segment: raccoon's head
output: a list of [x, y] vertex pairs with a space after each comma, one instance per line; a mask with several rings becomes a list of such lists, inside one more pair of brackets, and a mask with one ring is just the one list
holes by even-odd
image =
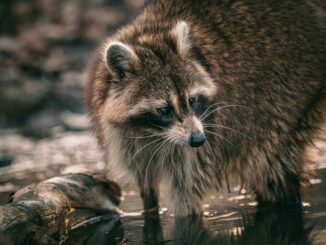
[[111, 40], [106, 43], [103, 54], [104, 65], [99, 75], [105, 73], [98, 82], [107, 83], [100, 88], [107, 88], [104, 95], [102, 91], [101, 120], [103, 124], [110, 124], [130, 132], [134, 137], [161, 137], [173, 143], [198, 147], [204, 144], [206, 138], [203, 127], [203, 119], [208, 115], [207, 110], [212, 103], [217, 91], [217, 87], [207, 70], [195, 57], [193, 51], [193, 43], [191, 39], [190, 28], [186, 22], [179, 21], [166, 31], [160, 33], [156, 30], [144, 30], [141, 34], [130, 31], [129, 35], [122, 36], [117, 40]]

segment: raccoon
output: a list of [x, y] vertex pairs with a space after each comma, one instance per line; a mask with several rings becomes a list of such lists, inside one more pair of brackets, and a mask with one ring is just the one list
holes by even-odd
[[167, 182], [175, 214], [181, 216], [201, 213], [203, 201], [211, 191], [220, 190], [237, 181], [255, 193], [259, 205], [300, 205], [301, 188], [308, 184], [312, 170], [306, 149], [324, 122], [325, 108], [325, 60], [326, 48], [325, 23], [318, 18], [310, 4], [303, 0], [225, 0], [221, 1], [203, 0], [153, 0], [147, 4], [137, 18], [103, 42], [90, 61], [87, 85], [85, 89], [86, 105], [107, 164], [113, 170], [130, 172], [138, 182], [145, 211], [155, 211], [158, 207], [159, 186], [163, 178]]

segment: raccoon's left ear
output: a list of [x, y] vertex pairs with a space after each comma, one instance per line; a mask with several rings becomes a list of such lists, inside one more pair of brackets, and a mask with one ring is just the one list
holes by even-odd
[[132, 73], [135, 69], [138, 62], [138, 57], [132, 49], [132, 48], [127, 45], [122, 43], [123, 42], [113, 42], [109, 43], [105, 50], [104, 57], [108, 69], [115, 75], [120, 79], [123, 79], [127, 73]]
[[192, 46], [192, 43], [190, 37], [189, 25], [184, 21], [178, 21], [172, 31], [172, 34], [176, 40], [177, 48], [180, 55], [184, 57], [187, 56], [188, 53]]

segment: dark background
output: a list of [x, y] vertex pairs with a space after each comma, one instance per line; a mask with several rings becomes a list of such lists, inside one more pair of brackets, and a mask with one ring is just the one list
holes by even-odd
[[87, 119], [80, 114], [84, 112], [82, 99], [83, 95], [83, 84], [85, 80], [85, 75], [83, 71], [92, 51], [101, 41], [120, 26], [131, 20], [143, 5], [143, 0], [28, 0], [1, 0], [0, 9], [0, 128], [18, 128], [20, 133], [30, 137], [40, 137], [51, 136], [53, 129], [59, 127], [76, 130], [87, 128]]

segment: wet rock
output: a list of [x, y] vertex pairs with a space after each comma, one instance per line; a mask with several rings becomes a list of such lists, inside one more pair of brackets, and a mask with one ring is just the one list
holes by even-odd
[[[10, 197], [10, 203], [0, 207], [0, 236], [5, 235], [14, 244], [61, 244], [67, 238], [70, 231], [105, 220], [113, 219], [117, 223], [119, 216], [117, 210], [117, 206], [120, 202], [121, 194], [120, 187], [115, 183], [102, 176], [96, 175], [74, 174], [55, 177], [36, 184], [30, 185], [19, 190]], [[87, 235], [83, 237], [87, 241]]]

